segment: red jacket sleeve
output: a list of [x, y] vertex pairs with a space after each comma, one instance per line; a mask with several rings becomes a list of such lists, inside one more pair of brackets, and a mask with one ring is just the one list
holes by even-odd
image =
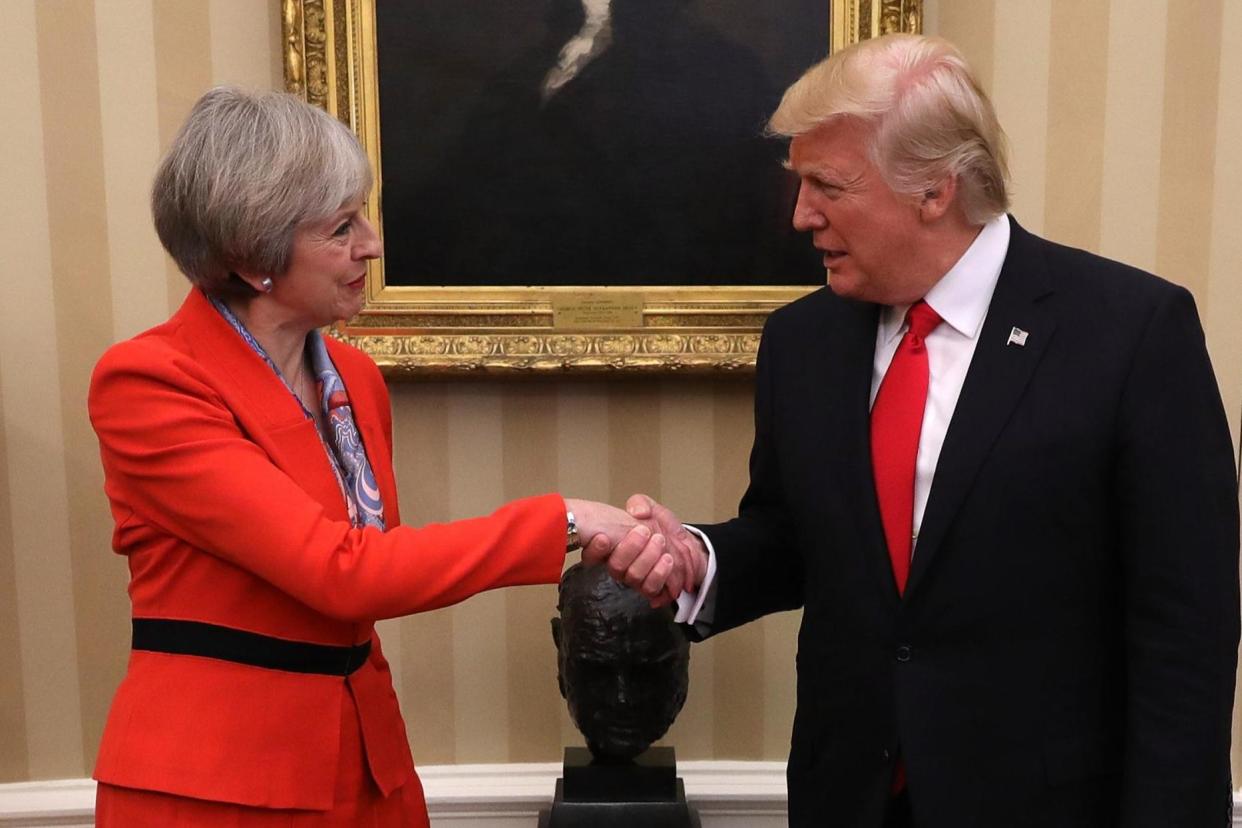
[[107, 353], [96, 368], [89, 395], [90, 416], [100, 442], [107, 489], [122, 525], [124, 509], [191, 545], [253, 573], [323, 614], [348, 621], [392, 617], [446, 606], [489, 588], [530, 583], [554, 583], [559, 577], [564, 559], [565, 511], [563, 500], [555, 494], [514, 501], [486, 517], [420, 527], [397, 526], [386, 532], [354, 528], [347, 522], [326, 517], [323, 505], [277, 465], [245, 432], [196, 361], [157, 342], [141, 339], [118, 344]]

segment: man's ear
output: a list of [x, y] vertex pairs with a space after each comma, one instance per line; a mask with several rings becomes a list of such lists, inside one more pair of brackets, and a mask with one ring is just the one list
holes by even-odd
[[558, 650], [559, 651], [562, 645], [562, 636], [561, 619], [558, 617], [552, 617], [551, 622], [552, 636]]
[[956, 200], [957, 180], [956, 176], [950, 175], [941, 180], [924, 192], [919, 205], [920, 218], [926, 223], [934, 222], [940, 219], [947, 213]]

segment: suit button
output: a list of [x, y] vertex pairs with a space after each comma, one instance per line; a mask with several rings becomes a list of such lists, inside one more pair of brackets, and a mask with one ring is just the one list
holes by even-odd
[[912, 654], [912, 649], [909, 645], [903, 644], [897, 647], [896, 650], [895, 657], [898, 662], [907, 662], [911, 660]]
[[890, 751], [886, 748], [883, 748], [880, 753], [882, 761], [886, 762], [890, 761], [891, 757]]

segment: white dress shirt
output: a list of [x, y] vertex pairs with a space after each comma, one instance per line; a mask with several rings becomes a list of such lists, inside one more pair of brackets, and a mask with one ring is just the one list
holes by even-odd
[[[928, 292], [924, 299], [944, 320], [925, 338], [929, 367], [929, 388], [916, 459], [913, 529], [915, 548], [938, 460], [1007, 251], [1011, 229], [1005, 214], [988, 221], [962, 257]], [[882, 380], [906, 330], [905, 317], [909, 305], [883, 307], [877, 329], [870, 400], [873, 405]], [[714, 607], [715, 552], [707, 536], [693, 527], [686, 526], [703, 540], [709, 556], [708, 572], [697, 593], [685, 593], [678, 599], [677, 622], [710, 625]]]

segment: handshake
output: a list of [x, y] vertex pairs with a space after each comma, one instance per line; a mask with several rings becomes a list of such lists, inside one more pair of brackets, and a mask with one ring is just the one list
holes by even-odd
[[683, 591], [695, 592], [704, 579], [708, 562], [707, 551], [699, 537], [685, 528], [673, 512], [645, 495], [635, 493], [627, 502], [625, 510], [594, 501], [566, 499], [567, 508], [574, 513], [583, 547], [581, 560], [588, 565], [605, 564], [612, 577], [644, 595], [654, 608], [672, 604]]

